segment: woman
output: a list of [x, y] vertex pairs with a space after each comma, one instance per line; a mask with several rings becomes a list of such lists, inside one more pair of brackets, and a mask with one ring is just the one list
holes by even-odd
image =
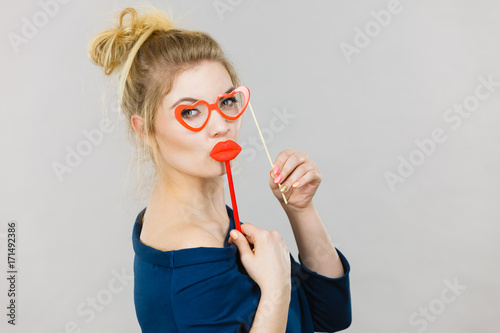
[[[95, 36], [90, 45], [90, 55], [93, 62], [103, 67], [107, 76], [121, 68], [119, 92], [122, 110], [130, 121], [129, 129], [139, 145], [139, 150], [146, 152], [157, 168], [157, 179], [147, 206], [138, 215], [134, 225], [133, 242], [135, 252], [134, 267], [134, 299], [137, 317], [143, 332], [305, 332], [342, 330], [350, 325], [351, 317], [349, 282], [349, 264], [343, 255], [334, 247], [314, 206], [312, 199], [321, 181], [321, 174], [307, 154], [288, 149], [277, 155], [274, 169], [270, 173], [269, 186], [289, 218], [299, 250], [299, 264], [295, 261], [279, 232], [265, 230], [249, 223], [241, 223], [241, 233], [235, 229], [232, 209], [225, 204], [223, 177], [226, 166], [208, 155], [217, 142], [229, 140], [236, 141], [241, 124], [241, 117], [229, 121], [226, 108], [234, 107], [241, 101], [234, 97], [237, 91], [244, 91], [234, 70], [216, 42], [207, 33], [178, 29], [158, 9], [139, 16], [134, 8], [125, 8], [120, 14], [115, 28], [104, 31]], [[217, 106], [216, 112], [207, 112], [196, 128], [188, 125], [202, 114], [199, 107], [191, 106], [201, 100]], [[284, 205], [279, 182], [289, 203]]]

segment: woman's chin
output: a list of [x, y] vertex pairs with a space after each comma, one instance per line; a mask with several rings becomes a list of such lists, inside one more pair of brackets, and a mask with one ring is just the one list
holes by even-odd
[[215, 161], [215, 163], [217, 163], [216, 171], [215, 171], [217, 176], [224, 176], [226, 173], [226, 169], [225, 162], [221, 162]]
[[[214, 160], [212, 161], [217, 164], [219, 169], [219, 170], [217, 173], [218, 176], [223, 176], [227, 174], [226, 165], [226, 163], [225, 162], [221, 162]], [[230, 163], [231, 171], [233, 171], [233, 169], [236, 165], [234, 164], [236, 163], [234, 159], [233, 159], [229, 161]]]

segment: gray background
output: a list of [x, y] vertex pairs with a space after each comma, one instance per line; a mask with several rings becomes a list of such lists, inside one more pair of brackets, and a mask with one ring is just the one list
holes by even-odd
[[[219, 41], [252, 94], [251, 101], [261, 128], [267, 128], [266, 141], [272, 158], [288, 147], [307, 152], [324, 176], [314, 200], [332, 239], [350, 261], [353, 322], [347, 332], [498, 332], [499, 265], [500, 141], [500, 87], [496, 86], [457, 127], [445, 117], [454, 104], [472, 103], [481, 77], [500, 83], [500, 1], [402, 1], [386, 27], [376, 23], [373, 13], [387, 10], [390, 1], [177, 1], [148, 2], [181, 18], [177, 26], [209, 32]], [[82, 332], [139, 332], [133, 301], [131, 232], [137, 214], [147, 203], [147, 195], [137, 197], [128, 167], [134, 151], [127, 141], [124, 124], [112, 96], [113, 81], [105, 79], [102, 69], [91, 64], [87, 54], [88, 41], [99, 31], [111, 27], [114, 13], [136, 1], [66, 1], [49, 17], [39, 1], [4, 1], [1, 13], [1, 121], [0, 252], [2, 270], [6, 276], [6, 225], [14, 219], [18, 224], [18, 326], [6, 325], [7, 280], [0, 278], [1, 332], [63, 332], [72, 325]], [[297, 250], [288, 220], [268, 187], [270, 165], [265, 153], [250, 142], [259, 136], [250, 113], [245, 114], [239, 141], [244, 149], [233, 172], [241, 220], [269, 229], [279, 230], [297, 259]], [[64, 163], [69, 151], [86, 143], [85, 131], [96, 130], [107, 116], [113, 127], [72, 170], [58, 177], [52, 164]], [[388, 172], [396, 174], [402, 158], [420, 164], [391, 189], [384, 175]], [[16, 48], [8, 39], [13, 34], [22, 35], [23, 24], [38, 18], [39, 30]], [[446, 138], [425, 156], [415, 141], [428, 141], [439, 128]], [[372, 38], [363, 46], [356, 37], [357, 30], [371, 29]], [[361, 46], [349, 58], [341, 50], [344, 45]], [[290, 114], [286, 122], [272, 120], [285, 113]], [[448, 283], [461, 285], [453, 294]], [[215, 8], [222, 3], [227, 6], [223, 13]], [[429, 319], [418, 313], [429, 308]], [[95, 299], [96, 310], [89, 305]], [[482, 96], [489, 92], [482, 86]]]

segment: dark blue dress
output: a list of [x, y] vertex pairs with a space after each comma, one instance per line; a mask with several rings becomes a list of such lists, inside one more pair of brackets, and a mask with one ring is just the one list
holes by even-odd
[[[228, 245], [229, 232], [226, 236], [224, 248], [208, 247], [189, 248], [169, 251], [161, 251], [144, 244], [140, 240], [142, 219], [147, 207], [138, 214], [133, 230], [134, 266], [134, 302], [138, 320], [143, 333], [184, 332], [216, 333], [235, 332], [249, 332], [260, 298], [260, 288], [247, 274], [240, 260], [237, 248], [234, 244]], [[299, 252], [299, 265], [290, 253], [292, 284], [291, 297], [286, 332], [308, 333], [319, 332], [334, 332], [347, 328], [351, 322], [351, 303], [349, 281], [350, 266], [343, 254], [337, 250], [346, 274], [338, 278], [329, 278], [318, 274], [303, 266]], [[232, 208], [225, 205], [230, 219], [230, 230], [235, 228]]]

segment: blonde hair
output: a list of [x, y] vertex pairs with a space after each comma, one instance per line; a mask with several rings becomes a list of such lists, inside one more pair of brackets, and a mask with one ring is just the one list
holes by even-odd
[[[103, 67], [105, 75], [109, 76], [120, 69], [118, 87], [118, 102], [128, 121], [127, 126], [128, 133], [137, 149], [137, 175], [139, 180], [143, 181], [142, 166], [143, 161], [153, 162], [154, 167], [154, 174], [149, 183], [149, 187], [161, 171], [156, 144], [150, 146], [144, 141], [152, 139], [156, 143], [154, 123], [157, 110], [164, 96], [169, 93], [177, 75], [204, 60], [209, 60], [221, 63], [227, 70], [235, 87], [240, 85], [239, 79], [231, 63], [225, 56], [219, 45], [209, 34], [199, 31], [176, 28], [172, 19], [167, 18], [163, 12], [153, 6], [148, 6], [152, 11], [138, 16], [136, 9], [129, 7], [120, 11], [117, 16], [115, 27], [98, 33], [89, 44], [89, 54], [93, 63]], [[135, 132], [130, 121], [134, 114], [139, 115], [144, 121], [144, 126], [138, 130], [140, 135]], [[124, 20], [127, 16], [131, 17], [128, 21]]]

